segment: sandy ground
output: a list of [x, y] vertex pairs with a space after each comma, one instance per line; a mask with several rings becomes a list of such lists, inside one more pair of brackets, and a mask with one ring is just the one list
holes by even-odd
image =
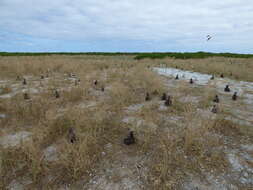
[[[183, 94], [178, 90], [182, 84], [198, 90], [204, 88], [215, 91], [219, 95], [220, 101], [219, 106], [228, 113], [227, 119], [237, 123], [253, 127], [253, 83], [249, 82], [231, 80], [227, 78], [216, 78], [210, 81], [211, 75], [204, 74], [176, 69], [166, 68], [154, 68], [154, 72], [164, 76], [164, 82], [168, 89], [167, 93], [173, 97], [178, 97], [178, 102], [185, 103], [197, 104], [202, 101], [202, 94]], [[103, 159], [96, 170], [91, 173], [89, 180], [84, 179], [71, 184], [65, 184], [59, 189], [83, 189], [112, 190], [125, 189], [134, 190], [147, 189], [146, 182], [149, 169], [148, 165], [150, 156], [141, 154], [135, 151], [134, 147], [126, 147], [120, 140], [117, 144], [105, 144], [105, 152], [101, 152]], [[182, 182], [182, 189], [188, 190], [199, 189], [197, 190], [234, 189], [239, 189], [237, 184], [242, 184], [253, 187], [253, 170], [252, 166], [253, 160], [253, 144], [237, 144], [235, 148], [231, 149], [231, 146], [223, 147], [230, 165], [230, 169], [216, 176], [212, 171], [202, 170], [202, 178], [193, 174], [188, 174], [184, 182]], [[159, 127], [157, 123], [145, 120], [139, 113], [144, 109], [150, 108], [157, 109], [157, 117], [165, 123], [181, 127], [185, 125], [184, 120], [181, 116], [176, 115], [172, 116], [166, 116], [166, 111], [171, 108], [167, 108], [159, 98], [153, 98], [151, 101], [138, 104], [134, 104], [126, 107], [121, 121], [122, 125], [127, 124], [132, 126], [131, 130], [140, 130], [144, 127], [155, 131]], [[29, 87], [25, 87], [18, 81], [0, 81], [0, 84], [9, 85], [13, 90], [9, 93], [0, 95], [0, 99], [5, 99], [10, 98], [20, 93], [28, 92], [34, 96], [46, 90], [47, 78], [43, 82], [31, 76], [26, 76], [30, 81]], [[29, 131], [21, 130], [13, 134], [6, 130], [1, 130], [0, 140], [0, 144], [4, 148], [15, 146], [21, 146], [23, 142], [29, 140], [32, 135]], [[57, 148], [57, 144], [52, 144], [43, 151], [44, 156], [47, 161], [52, 162], [58, 159]], [[9, 185], [7, 189], [18, 190], [26, 189], [26, 186], [31, 183], [31, 179], [14, 179]], [[102, 102], [94, 101], [86, 101], [75, 106], [79, 109], [92, 109], [97, 107]], [[198, 109], [199, 117], [208, 118], [216, 118], [216, 114], [211, 113], [211, 107]], [[103, 96], [105, 99], [109, 97], [96, 90], [90, 89], [91, 96]], [[238, 100], [233, 102], [232, 97], [234, 92], [238, 92]], [[224, 88], [227, 84], [231, 87], [231, 92], [224, 92]], [[0, 113], [0, 120], [9, 116], [4, 113]], [[60, 90], [72, 90], [68, 87], [63, 85]], [[55, 76], [55, 80], [62, 81], [62, 76]], [[188, 84], [191, 77], [195, 83]], [[76, 78], [67, 78], [68, 82]], [[176, 75], [179, 75], [179, 80], [175, 80]], [[229, 143], [229, 139], [222, 139]]]

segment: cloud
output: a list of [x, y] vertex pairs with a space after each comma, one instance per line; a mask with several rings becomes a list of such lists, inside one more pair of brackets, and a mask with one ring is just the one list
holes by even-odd
[[[98, 1], [90, 0], [39, 0], [35, 1], [29, 0], [0, 0], [0, 31], [8, 31], [5, 38], [15, 42], [14, 34], [25, 35], [27, 40], [35, 43], [37, 49], [51, 49], [51, 47], [57, 48], [56, 44], [66, 45], [71, 44], [72, 49], [64, 48], [67, 51], [73, 51], [77, 49], [84, 51], [89, 51], [86, 45], [82, 49], [80, 44], [87, 44], [92, 45], [94, 51], [104, 50], [109, 49], [113, 51], [119, 51], [123, 50], [128, 51], [125, 46], [138, 51], [152, 51], [152, 49], [159, 51], [184, 51], [199, 50], [222, 51], [226, 50], [235, 51], [251, 51], [250, 46], [253, 41], [253, 2], [250, 0], [228, 0], [218, 1], [205, 0], [201, 1], [193, 0], [180, 0], [172, 1], [162, 0], [158, 1], [152, 0], [130, 0], [126, 1], [110, 0], [102, 0]], [[208, 34], [213, 35], [213, 39], [207, 44], [204, 37]], [[42, 42], [47, 42], [56, 43], [47, 45]], [[2, 44], [0, 48], [4, 50], [6, 45]], [[75, 43], [78, 48], [73, 48]]]

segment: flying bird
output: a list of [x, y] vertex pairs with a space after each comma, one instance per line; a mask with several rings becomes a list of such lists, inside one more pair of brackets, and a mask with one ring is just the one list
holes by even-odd
[[213, 37], [209, 35], [205, 36], [207, 37], [207, 41], [208, 41]]

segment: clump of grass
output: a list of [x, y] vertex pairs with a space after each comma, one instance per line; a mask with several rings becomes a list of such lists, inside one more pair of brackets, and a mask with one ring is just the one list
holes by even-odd
[[161, 77], [157, 75], [153, 72], [145, 68], [144, 65], [139, 65], [131, 72], [133, 73], [128, 74], [129, 81], [131, 81], [132, 86], [145, 89], [146, 92], [150, 92], [151, 93], [156, 91], [161, 94], [165, 91], [165, 87], [163, 82], [162, 81], [162, 77]]
[[151, 169], [152, 174], [150, 177], [152, 187], [156, 189], [177, 189], [179, 186], [180, 181], [183, 177], [184, 175], [181, 169], [185, 167], [186, 160], [178, 147], [181, 138], [176, 138], [178, 137], [174, 135], [168, 136], [164, 134], [159, 134], [159, 141], [157, 142], [155, 147], [156, 147], [154, 155], [153, 162]]
[[112, 106], [113, 104], [118, 106], [121, 107], [132, 104], [138, 102], [139, 98], [132, 90], [132, 89], [127, 86], [126, 87], [123, 83], [115, 82], [111, 84], [111, 89], [109, 93], [110, 97]]
[[72, 102], [72, 103], [81, 101], [84, 95], [84, 90], [82, 88], [78, 87], [79, 88], [74, 88], [70, 90], [72, 91], [65, 91], [61, 92], [62, 96], [63, 96], [63, 100], [61, 101], [66, 102]]
[[47, 100], [38, 98], [28, 102], [24, 101], [22, 96], [21, 95], [11, 99], [6, 105], [7, 105], [7, 113], [8, 113], [13, 116], [12, 118], [16, 121], [23, 121], [28, 124], [46, 120], [45, 119], [47, 110], [49, 109], [51, 105], [50, 104]]
[[78, 142], [74, 144], [69, 144], [71, 143], [66, 142], [62, 144], [63, 146], [59, 153], [61, 154], [59, 159], [61, 160], [56, 163], [61, 165], [61, 169], [66, 172], [67, 176], [64, 176], [71, 179], [77, 179], [86, 174], [87, 175], [89, 171], [93, 168], [94, 162], [95, 164], [98, 159], [98, 152], [101, 152], [102, 147], [101, 149], [98, 145], [99, 144], [98, 139], [93, 137], [89, 134], [79, 137]]
[[187, 124], [185, 128], [178, 129], [174, 129], [169, 133], [159, 133], [159, 138], [154, 142], [156, 149], [154, 154], [151, 180], [153, 180], [152, 184], [153, 188], [162, 189], [176, 189], [180, 188], [181, 182], [185, 177], [185, 173], [189, 173], [197, 175], [201, 175], [202, 170], [200, 168], [207, 170], [207, 171], [212, 170], [217, 172], [226, 170], [229, 165], [226, 159], [225, 154], [220, 148], [223, 142], [219, 136], [214, 135], [215, 121], [211, 120], [206, 120], [200, 119], [191, 114], [187, 114], [186, 116], [188, 119]]
[[6, 103], [4, 102], [7, 102], [2, 99], [0, 99], [0, 112], [5, 112], [6, 110]]
[[30, 142], [28, 143], [24, 143], [21, 147], [17, 148], [5, 149], [2, 150], [1, 159], [2, 157], [2, 170], [4, 174], [2, 177], [3, 184], [5, 184], [13, 180], [13, 175], [14, 173], [16, 177], [24, 176], [29, 177], [33, 180], [34, 183], [38, 182], [41, 177], [46, 173], [47, 167], [43, 162], [43, 158], [37, 143], [35, 142]]
[[0, 89], [0, 95], [7, 94], [12, 92], [12, 88], [11, 88], [8, 86], [1, 86]]
[[250, 127], [237, 124], [229, 120], [224, 118], [224, 116], [220, 116], [222, 117], [219, 117], [215, 120], [213, 128], [214, 129], [216, 133], [221, 134], [227, 136], [232, 136], [236, 138], [243, 136], [246, 137], [253, 137], [253, 131]]
[[44, 146], [45, 147], [51, 144], [56, 141], [64, 135], [65, 135], [70, 127], [73, 126], [73, 120], [69, 119], [71, 118], [66, 118], [63, 114], [63, 116], [56, 118], [56, 119], [43, 124], [41, 127], [41, 129], [35, 129], [35, 137], [39, 139], [40, 139], [40, 144]]
[[202, 95], [200, 100], [198, 104], [199, 107], [201, 108], [205, 108], [210, 107], [213, 103], [214, 98], [217, 93], [216, 92], [214, 89], [210, 88], [207, 87], [203, 93], [202, 91]]

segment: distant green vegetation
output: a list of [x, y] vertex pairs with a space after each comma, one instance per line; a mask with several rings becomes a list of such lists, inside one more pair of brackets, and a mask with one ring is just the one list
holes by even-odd
[[41, 56], [58, 55], [102, 55], [106, 56], [121, 55], [137, 55], [137, 53], [127, 53], [115, 52], [111, 53], [107, 52], [86, 52], [88, 53], [80, 52], [41, 52], [37, 53], [23, 52], [0, 52], [0, 56]]
[[155, 59], [161, 59], [167, 57], [171, 57], [177, 59], [198, 59], [212, 57], [222, 57], [239, 58], [253, 58], [253, 54], [243, 54], [225, 53], [218, 53], [200, 52], [196, 52], [192, 53], [140, 53], [134, 58], [138, 60], [146, 58]]
[[157, 53], [136, 53], [116, 52], [111, 53], [109, 52], [86, 52], [88, 53], [82, 52], [41, 52], [37, 53], [21, 52], [11, 52], [13, 53], [7, 52], [0, 52], [0, 56], [39, 56], [60, 55], [101, 55], [105, 56], [126, 55], [134, 55], [136, 60], [145, 59], [143, 58], [157, 59], [161, 59], [167, 57], [169, 57], [177, 59], [198, 59], [212, 57], [220, 57], [241, 58], [253, 58], [253, 54], [245, 54], [225, 53], [217, 53], [203, 52], [199, 52], [187, 53], [189, 52], [181, 53], [177, 52]]

